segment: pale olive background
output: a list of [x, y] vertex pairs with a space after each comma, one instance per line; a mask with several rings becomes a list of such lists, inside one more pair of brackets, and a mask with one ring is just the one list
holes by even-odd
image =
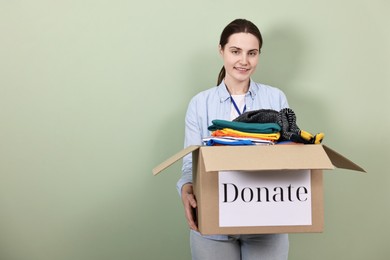
[[389, 0], [271, 1], [267, 0], [161, 1], [88, 0], [51, 1], [1, 0], [0, 8], [0, 260], [104, 260], [147, 259], [189, 259], [188, 231], [175, 185], [180, 175], [180, 162], [154, 178], [151, 171], [154, 166], [182, 148], [185, 110], [190, 99], [195, 93], [213, 86], [222, 63], [217, 51], [220, 32], [227, 23], [238, 17], [250, 19], [257, 24], [263, 33], [264, 41], [259, 67], [252, 79], [283, 89], [296, 113], [300, 127], [313, 133], [323, 131], [326, 135], [324, 143], [348, 157], [366, 169], [368, 173], [362, 174], [344, 170], [327, 171], [325, 179], [325, 232], [320, 234], [290, 234], [290, 260], [346, 260], [389, 260], [390, 203], [389, 142], [390, 116], [390, 59]]

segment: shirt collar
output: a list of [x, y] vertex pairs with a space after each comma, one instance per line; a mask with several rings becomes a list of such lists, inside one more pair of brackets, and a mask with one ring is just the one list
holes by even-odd
[[[226, 101], [226, 100], [230, 99], [230, 93], [229, 93], [225, 84], [223, 80], [218, 87], [218, 92], [220, 100], [221, 103]], [[248, 92], [252, 99], [256, 96], [255, 87], [256, 83], [250, 79], [250, 83], [249, 87]]]

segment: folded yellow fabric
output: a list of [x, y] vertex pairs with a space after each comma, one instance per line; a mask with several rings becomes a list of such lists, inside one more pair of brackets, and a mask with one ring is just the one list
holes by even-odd
[[212, 136], [218, 137], [227, 136], [237, 137], [246, 138], [256, 138], [266, 140], [276, 141], [277, 140], [280, 138], [280, 132], [268, 134], [249, 133], [231, 129], [229, 128], [226, 128], [218, 130], [212, 132]]

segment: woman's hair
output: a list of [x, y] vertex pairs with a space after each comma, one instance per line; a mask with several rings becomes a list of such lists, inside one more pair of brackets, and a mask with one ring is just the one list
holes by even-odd
[[[232, 34], [245, 32], [243, 33], [249, 33], [253, 35], [258, 39], [259, 43], [259, 52], [261, 48], [263, 43], [263, 40], [260, 32], [256, 25], [249, 21], [244, 19], [236, 19], [227, 25], [222, 32], [219, 43], [222, 49], [223, 49], [228, 42], [229, 38]], [[217, 85], [219, 85], [225, 77], [226, 72], [224, 67], [223, 66], [218, 76]]]

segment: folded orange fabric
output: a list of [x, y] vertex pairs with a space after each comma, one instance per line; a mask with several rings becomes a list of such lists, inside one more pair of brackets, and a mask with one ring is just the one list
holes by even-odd
[[224, 128], [219, 130], [213, 131], [211, 135], [216, 137], [219, 136], [219, 137], [226, 136], [236, 137], [245, 138], [256, 138], [266, 140], [276, 141], [277, 140], [280, 138], [280, 132], [268, 134], [251, 133], [239, 131], [228, 128]]

